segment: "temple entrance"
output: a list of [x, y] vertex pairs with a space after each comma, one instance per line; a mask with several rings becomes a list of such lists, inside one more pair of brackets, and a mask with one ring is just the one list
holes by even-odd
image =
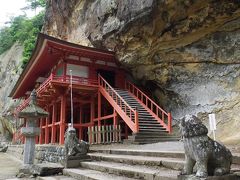
[[115, 72], [113, 71], [98, 69], [97, 71], [98, 75], [99, 74], [113, 87], [115, 87]]

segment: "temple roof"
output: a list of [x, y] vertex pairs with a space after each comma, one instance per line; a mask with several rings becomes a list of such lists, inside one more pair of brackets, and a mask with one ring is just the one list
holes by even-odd
[[68, 55], [76, 55], [98, 60], [111, 61], [115, 61], [115, 53], [111, 51], [97, 49], [95, 48], [83, 46], [72, 43], [55, 38], [41, 33], [39, 33], [36, 44], [35, 48], [29, 61], [26, 65], [19, 78], [12, 90], [9, 96], [15, 98], [19, 98], [25, 96], [26, 91], [32, 91], [34, 88], [36, 80], [40, 77], [44, 77], [58, 62], [62, 58]]

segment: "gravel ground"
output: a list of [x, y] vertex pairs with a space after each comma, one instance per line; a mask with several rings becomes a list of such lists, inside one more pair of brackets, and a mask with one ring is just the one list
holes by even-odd
[[21, 162], [18, 160], [12, 157], [5, 153], [0, 153], [0, 180], [4, 180], [12, 178], [15, 178], [16, 174], [18, 170], [21, 165]]

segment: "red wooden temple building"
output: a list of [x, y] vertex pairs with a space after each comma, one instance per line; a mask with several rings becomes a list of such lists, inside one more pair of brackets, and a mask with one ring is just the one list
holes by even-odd
[[[78, 137], [86, 141], [91, 141], [89, 134], [89, 127], [112, 125], [121, 127], [121, 138], [126, 139], [134, 135], [134, 140], [145, 138], [145, 139], [151, 135], [150, 139], [161, 137], [158, 135], [166, 135], [171, 132], [171, 115], [163, 110], [152, 100], [132, 83], [127, 81], [124, 69], [120, 68], [115, 56], [114, 52], [92, 48], [74, 44], [42, 34], [39, 34], [35, 49], [29, 61], [10, 94], [11, 98], [23, 98], [24, 100], [15, 110], [15, 115], [27, 106], [30, 92], [35, 88], [37, 93], [37, 101], [40, 106], [49, 112], [49, 117], [39, 120], [39, 126], [41, 129], [41, 133], [37, 140], [39, 144], [57, 143], [64, 144], [64, 133], [70, 122], [71, 117], [70, 90], [72, 88], [73, 100], [73, 117], [74, 127], [76, 128]], [[14, 140], [20, 139], [21, 134], [17, 131], [14, 136]], [[72, 87], [70, 85], [70, 69], [72, 72]]]

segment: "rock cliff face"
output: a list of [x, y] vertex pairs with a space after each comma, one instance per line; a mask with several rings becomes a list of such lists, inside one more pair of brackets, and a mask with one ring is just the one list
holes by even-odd
[[15, 121], [10, 121], [13, 120], [13, 117], [8, 115], [12, 114], [9, 112], [12, 111], [14, 107], [13, 105], [18, 102], [16, 102], [8, 97], [10, 92], [18, 78], [20, 73], [19, 67], [18, 67], [22, 58], [23, 47], [19, 45], [16, 42], [11, 48], [11, 49], [0, 55], [0, 134], [1, 134], [5, 137], [10, 139], [11, 136], [15, 126]]
[[79, 44], [114, 50], [119, 60], [129, 71], [137, 83], [151, 92], [163, 107], [173, 113], [173, 117], [177, 120], [187, 114], [194, 114], [201, 118], [207, 123], [208, 113], [216, 113], [217, 121], [217, 137], [226, 142], [232, 143], [236, 143], [240, 136], [240, 132], [237, 130], [240, 125], [240, 117], [239, 113], [240, 103], [240, 51], [239, 47], [240, 43], [240, 0], [234, 0], [136, 0], [58, 0], [60, 1], [49, 0], [47, 4], [46, 22], [43, 31], [48, 34]]

